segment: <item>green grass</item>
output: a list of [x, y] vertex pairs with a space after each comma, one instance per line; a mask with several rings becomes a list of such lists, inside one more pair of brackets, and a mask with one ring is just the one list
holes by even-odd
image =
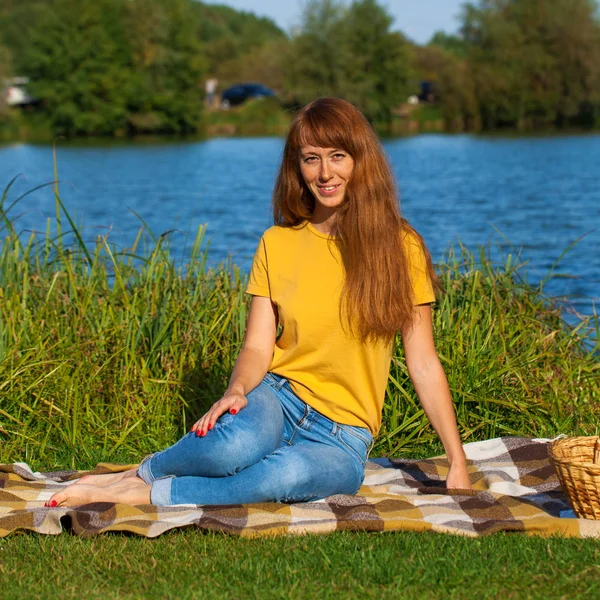
[[285, 110], [275, 98], [264, 98], [247, 101], [241, 105], [227, 110], [220, 110], [206, 111], [204, 116], [206, 132], [208, 136], [226, 136], [230, 135], [247, 136], [284, 136], [287, 132], [294, 113]]
[[51, 143], [54, 138], [50, 123], [47, 119], [36, 110], [24, 110], [12, 108], [4, 118], [0, 117], [0, 142], [5, 143], [28, 141]]
[[[143, 252], [142, 232], [129, 250], [119, 252], [102, 236], [92, 248], [84, 246], [76, 230], [68, 244], [66, 231], [73, 228], [56, 189], [56, 236], [26, 237], [17, 233], [6, 212], [20, 201], [7, 189], [0, 206], [0, 462], [27, 461], [35, 468], [90, 467], [100, 461], [132, 462], [175, 441], [224, 388], [244, 332], [248, 303], [244, 292], [244, 277], [231, 265], [208, 269], [201, 227], [187, 266], [177, 266], [164, 239], [145, 234], [153, 249]], [[3, 598], [339, 598], [596, 598], [600, 592], [600, 541], [531, 538], [509, 533], [478, 539], [416, 533], [372, 534], [342, 532], [331, 536], [248, 540], [192, 530], [170, 532], [157, 540], [110, 534], [86, 540], [65, 534], [56, 538], [21, 533], [0, 540], [0, 571]], [[474, 441], [500, 435], [592, 434], [598, 431], [600, 386], [598, 319], [589, 318], [573, 329], [563, 321], [561, 311], [542, 291], [527, 285], [522, 265], [511, 256], [501, 265], [492, 264], [483, 250], [477, 257], [460, 247], [439, 268], [444, 291], [435, 314], [437, 346], [453, 392], [463, 440]], [[397, 345], [394, 355], [382, 430], [375, 454], [423, 456], [440, 452], [438, 442], [419, 406]]]
[[[208, 269], [202, 227], [198, 230], [188, 264], [179, 265], [171, 258], [166, 240], [146, 232], [152, 250], [143, 251], [142, 232], [127, 251], [118, 252], [105, 237], [99, 237], [94, 247], [86, 247], [56, 192], [55, 235], [20, 237], [6, 214], [21, 198], [11, 198], [9, 187], [0, 204], [0, 461], [26, 460], [34, 467], [90, 467], [98, 461], [132, 462], [175, 441], [223, 391], [243, 337], [248, 306], [244, 277], [232, 264]], [[437, 347], [453, 393], [462, 439], [467, 442], [503, 435], [597, 434], [600, 414], [600, 370], [597, 317], [585, 319], [575, 329], [564, 322], [560, 308], [544, 295], [542, 286], [529, 287], [521, 264], [510, 255], [502, 265], [493, 264], [483, 251], [476, 257], [463, 247], [449, 254], [439, 269], [444, 290], [435, 313]], [[440, 451], [438, 441], [419, 405], [402, 358], [402, 346], [396, 344], [381, 429], [374, 454], [424, 456]], [[73, 242], [66, 243], [68, 229]]]
[[155, 540], [122, 535], [107, 535], [84, 539], [64, 534], [56, 538], [25, 534], [0, 540], [0, 568], [4, 600], [28, 598], [246, 598], [318, 599], [337, 598], [475, 599], [498, 598], [506, 599], [597, 598], [600, 593], [600, 540], [582, 540], [547, 538], [527, 538], [514, 534], [501, 534], [475, 539], [436, 534], [401, 532], [387, 534], [342, 532], [332, 535], [261, 539], [243, 539], [190, 529], [166, 534]]

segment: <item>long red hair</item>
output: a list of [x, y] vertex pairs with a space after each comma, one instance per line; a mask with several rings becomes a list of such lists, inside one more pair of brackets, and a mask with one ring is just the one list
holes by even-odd
[[344, 199], [337, 212], [331, 241], [338, 246], [345, 271], [345, 280], [340, 306], [342, 322], [364, 341], [368, 340], [390, 342], [402, 327], [411, 323], [414, 313], [414, 300], [406, 247], [409, 236], [421, 244], [425, 256], [430, 277], [436, 282], [430, 255], [422, 239], [401, 215], [395, 181], [379, 139], [362, 113], [349, 102], [336, 98], [322, 98], [312, 102], [301, 109], [292, 123], [286, 141], [273, 196], [274, 223], [283, 226], [296, 226], [311, 218], [315, 201], [300, 172], [299, 151], [305, 145], [344, 150], [353, 157], [354, 167]]

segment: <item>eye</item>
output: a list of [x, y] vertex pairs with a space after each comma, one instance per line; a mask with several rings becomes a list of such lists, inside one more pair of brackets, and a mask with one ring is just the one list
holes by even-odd
[[303, 162], [306, 164], [313, 164], [318, 161], [318, 158], [315, 156], [309, 156], [303, 158]]
[[343, 153], [336, 153], [333, 155], [333, 159], [337, 161], [339, 161], [345, 158], [346, 155]]

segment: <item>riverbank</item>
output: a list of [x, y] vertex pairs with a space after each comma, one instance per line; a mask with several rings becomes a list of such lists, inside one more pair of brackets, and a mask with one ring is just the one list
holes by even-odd
[[[1, 227], [0, 377], [3, 399], [0, 421], [0, 462], [26, 460], [34, 467], [88, 467], [99, 461], [131, 461], [176, 441], [224, 389], [244, 333], [248, 305], [243, 274], [232, 264], [208, 268], [202, 227], [197, 232], [189, 262], [183, 267], [174, 261], [162, 236], [152, 251], [143, 255], [139, 238], [128, 251], [118, 252], [100, 236], [94, 248], [85, 247], [77, 231], [70, 247], [62, 241], [69, 219], [62, 211], [56, 237], [18, 237], [6, 217]], [[589, 317], [573, 328], [564, 321], [560, 308], [541, 291], [526, 284], [522, 264], [492, 264], [483, 251], [476, 257], [461, 247], [438, 266], [443, 290], [434, 315], [437, 345], [454, 397], [461, 435], [465, 443], [505, 435], [596, 434], [600, 420], [600, 371], [597, 317]], [[405, 368], [401, 344], [396, 343], [382, 427], [374, 451], [375, 455], [431, 455], [440, 451], [437, 439], [420, 407]]]
[[[295, 113], [294, 109], [282, 106], [277, 100], [268, 98], [249, 101], [240, 106], [225, 110], [205, 110], [201, 127], [195, 135], [179, 136], [155, 134], [138, 135], [129, 138], [123, 131], [116, 132], [114, 136], [101, 138], [92, 136], [76, 138], [72, 141], [135, 140], [144, 141], [178, 139], [199, 139], [241, 136], [248, 137], [285, 136]], [[480, 123], [473, 120], [445, 120], [441, 107], [434, 104], [423, 104], [416, 106], [403, 105], [396, 110], [391, 123], [374, 123], [374, 127], [381, 136], [404, 136], [425, 133], [444, 133], [448, 134], [465, 133], [517, 135], [532, 134], [553, 134], [599, 132], [600, 128], [560, 129], [540, 129], [525, 123], [519, 128], [501, 128], [493, 130], [483, 130]], [[46, 143], [61, 142], [64, 138], [56, 138], [49, 126], [39, 115], [32, 111], [23, 113], [14, 112], [11, 120], [0, 123], [0, 143], [28, 142], [35, 143]]]
[[[276, 99], [267, 98], [249, 101], [240, 106], [225, 110], [205, 110], [200, 127], [196, 133], [183, 136], [176, 136], [172, 134], [148, 133], [141, 135], [127, 136], [125, 131], [119, 131], [109, 137], [83, 136], [71, 139], [71, 141], [103, 141], [136, 140], [142, 141], [180, 139], [203, 139], [215, 137], [246, 136], [252, 137], [275, 136], [284, 136], [293, 117], [293, 111], [285, 109]], [[66, 139], [53, 133], [47, 121], [34, 111], [23, 112], [13, 111], [11, 119], [0, 123], [0, 143], [22, 142], [39, 143], [47, 143], [60, 142]]]

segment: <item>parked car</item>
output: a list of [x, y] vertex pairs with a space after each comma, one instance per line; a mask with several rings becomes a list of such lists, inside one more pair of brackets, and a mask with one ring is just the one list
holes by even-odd
[[29, 78], [25, 77], [15, 77], [5, 81], [5, 95], [7, 106], [22, 106], [35, 104], [36, 100], [29, 94], [26, 87], [29, 82]]
[[243, 84], [238, 84], [224, 90], [221, 95], [221, 108], [227, 108], [239, 105], [247, 100], [256, 98], [273, 97], [275, 96], [275, 92], [266, 86], [258, 83], [241, 83]]

